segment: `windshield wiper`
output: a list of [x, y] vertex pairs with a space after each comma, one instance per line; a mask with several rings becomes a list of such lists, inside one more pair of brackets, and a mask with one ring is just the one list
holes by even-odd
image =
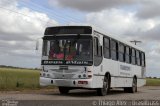
[[73, 42], [73, 46], [80, 38], [80, 34], [77, 34], [77, 39], [76, 37], [74, 41]]

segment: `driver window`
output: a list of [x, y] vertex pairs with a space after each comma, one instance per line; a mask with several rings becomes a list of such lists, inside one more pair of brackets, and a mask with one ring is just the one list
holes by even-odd
[[102, 55], [102, 48], [99, 43], [99, 41], [97, 37], [95, 37], [94, 40], [94, 55], [97, 56], [101, 57]]
[[98, 54], [98, 38], [96, 36], [94, 39], [94, 55], [97, 56]]
[[102, 60], [102, 46], [101, 46], [97, 37], [94, 37], [94, 65], [97, 66], [101, 64]]

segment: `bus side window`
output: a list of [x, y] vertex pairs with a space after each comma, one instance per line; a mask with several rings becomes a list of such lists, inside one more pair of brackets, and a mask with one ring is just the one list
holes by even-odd
[[94, 64], [95, 66], [99, 66], [101, 63], [103, 58], [102, 57], [102, 45], [101, 47], [99, 41], [97, 37], [94, 37]]
[[135, 53], [135, 49], [132, 48], [131, 51], [131, 61], [134, 66], [136, 63], [136, 58]]
[[98, 56], [101, 57], [102, 57], [102, 46], [99, 45], [98, 48]]
[[96, 37], [94, 37], [94, 55], [97, 56], [98, 54], [98, 38]]
[[103, 44], [104, 44], [103, 48], [104, 54], [104, 58], [106, 58], [110, 59], [110, 39], [108, 37], [104, 37], [103, 41], [104, 39]]
[[141, 63], [144, 68], [145, 66], [145, 55], [142, 51], [141, 56], [142, 61], [141, 62], [143, 63]]
[[112, 60], [118, 60], [118, 50], [117, 49], [118, 45], [116, 41], [115, 40], [111, 40], [111, 56]]
[[102, 55], [102, 46], [100, 46], [99, 41], [97, 37], [95, 37], [94, 40], [94, 55], [97, 56], [101, 57]]
[[125, 62], [127, 63], [131, 63], [130, 53], [130, 49], [129, 46], [126, 46], [125, 49]]
[[137, 49], [136, 52], [136, 57], [137, 65], [140, 66], [141, 64], [140, 53]]
[[124, 44], [120, 43], [119, 42], [118, 54], [119, 60], [120, 62], [124, 62], [125, 60], [125, 56], [124, 55], [125, 51], [125, 47]]

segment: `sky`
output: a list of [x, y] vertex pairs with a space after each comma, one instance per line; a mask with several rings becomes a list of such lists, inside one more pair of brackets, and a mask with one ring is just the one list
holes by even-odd
[[[143, 41], [138, 46], [142, 48], [146, 51], [147, 72], [147, 76], [160, 77], [160, 43], [160, 10], [160, 0], [0, 0], [0, 65], [5, 65], [21, 67], [30, 68], [39, 68], [41, 60], [41, 49], [37, 51], [35, 49], [37, 40], [41, 41], [41, 37], [43, 37], [44, 31], [46, 27], [51, 26], [63, 25], [78, 24], [84, 24], [93, 25], [100, 28], [111, 35], [120, 37], [126, 41], [137, 40]], [[40, 42], [39, 49], [42, 46]]]

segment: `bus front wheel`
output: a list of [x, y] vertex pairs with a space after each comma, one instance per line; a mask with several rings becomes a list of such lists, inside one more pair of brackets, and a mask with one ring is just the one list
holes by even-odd
[[109, 85], [109, 77], [106, 77], [105, 75], [103, 82], [103, 88], [98, 88], [97, 90], [97, 94], [100, 96], [104, 96], [108, 94], [110, 88]]
[[59, 87], [59, 92], [62, 94], [68, 94], [69, 92], [69, 88], [67, 87]]

